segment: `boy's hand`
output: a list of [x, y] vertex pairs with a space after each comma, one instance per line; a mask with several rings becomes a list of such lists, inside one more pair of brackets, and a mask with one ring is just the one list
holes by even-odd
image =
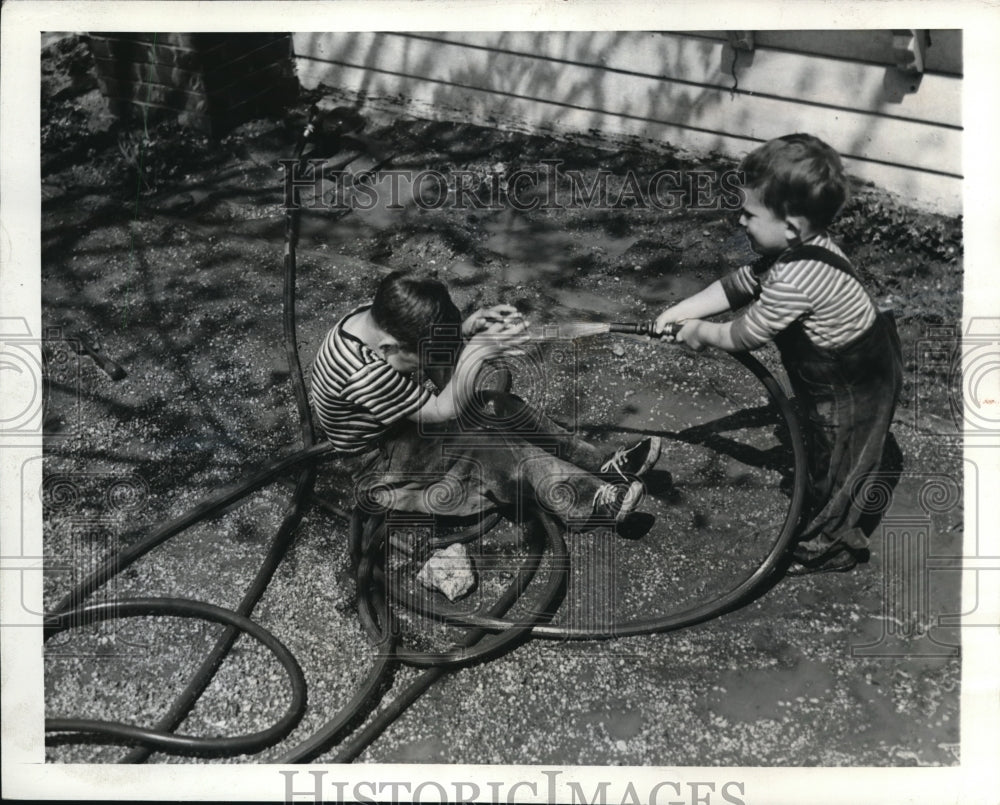
[[653, 324], [653, 330], [656, 335], [662, 335], [669, 325], [679, 322], [681, 318], [674, 313], [674, 306], [666, 310], [657, 317]]
[[470, 339], [466, 347], [479, 360], [486, 360], [505, 354], [509, 354], [519, 351], [520, 347], [530, 340], [528, 330], [529, 322], [519, 318], [515, 320], [507, 318], [489, 324]]
[[709, 341], [704, 340], [702, 329], [703, 321], [696, 319], [692, 319], [683, 323], [681, 328], [675, 337], [675, 341], [679, 343], [683, 343], [695, 351], [702, 351], [705, 347], [710, 345]]
[[468, 317], [462, 324], [462, 336], [470, 338], [478, 333], [485, 331], [493, 325], [502, 324], [513, 326], [522, 321], [521, 315], [513, 305], [499, 304], [491, 307], [479, 309]]

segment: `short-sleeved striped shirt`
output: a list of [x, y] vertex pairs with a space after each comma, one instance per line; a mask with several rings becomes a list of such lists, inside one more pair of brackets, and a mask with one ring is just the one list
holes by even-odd
[[394, 424], [420, 410], [432, 396], [431, 391], [411, 377], [395, 370], [378, 354], [353, 335], [345, 331], [343, 325], [347, 319], [368, 307], [364, 306], [353, 311], [338, 322], [327, 334], [312, 365], [310, 399], [320, 425], [331, 443], [344, 453], [360, 453], [369, 448]]
[[[874, 323], [877, 308], [859, 281], [845, 271], [819, 260], [809, 259], [782, 262], [780, 258], [769, 266], [757, 263], [744, 266], [722, 279], [722, 285], [732, 309], [748, 305], [742, 315], [733, 320], [731, 333], [737, 348], [743, 350], [756, 349], [769, 341], [795, 321], [799, 321], [808, 337], [819, 347], [836, 348], [853, 342]], [[809, 240], [807, 244], [823, 247], [843, 257], [841, 250], [823, 233]]]

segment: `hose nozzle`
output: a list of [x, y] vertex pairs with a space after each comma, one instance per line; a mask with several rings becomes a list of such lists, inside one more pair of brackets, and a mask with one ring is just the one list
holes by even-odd
[[680, 323], [673, 323], [667, 326], [662, 334], [656, 334], [654, 326], [654, 321], [646, 321], [644, 322], [614, 322], [609, 325], [609, 332], [650, 336], [651, 337], [659, 337], [668, 340], [674, 340], [681, 327]]

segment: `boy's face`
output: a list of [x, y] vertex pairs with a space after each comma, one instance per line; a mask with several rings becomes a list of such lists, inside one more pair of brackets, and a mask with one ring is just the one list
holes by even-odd
[[752, 188], [743, 188], [744, 199], [739, 224], [744, 228], [754, 250], [760, 255], [771, 255], [780, 254], [797, 240], [800, 235], [793, 220], [777, 215], [763, 204], [756, 190]]
[[401, 373], [408, 374], [418, 370], [420, 363], [420, 358], [417, 352], [409, 351], [394, 339], [389, 338], [378, 345], [384, 359], [392, 368]]

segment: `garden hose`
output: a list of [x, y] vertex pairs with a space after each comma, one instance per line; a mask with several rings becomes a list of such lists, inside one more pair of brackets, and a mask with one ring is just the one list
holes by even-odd
[[252, 620], [229, 610], [203, 602], [165, 598], [136, 598], [89, 605], [59, 613], [50, 619], [50, 633], [55, 634], [70, 628], [124, 617], [155, 616], [194, 618], [223, 624], [250, 635], [269, 649], [286, 671], [290, 681], [292, 694], [290, 703], [281, 719], [266, 730], [242, 736], [223, 738], [208, 738], [177, 734], [167, 731], [145, 728], [114, 722], [85, 719], [46, 719], [45, 731], [53, 733], [72, 733], [106, 737], [183, 754], [210, 756], [258, 751], [281, 740], [297, 726], [306, 707], [306, 684], [303, 672], [292, 654], [273, 634]]
[[[150, 616], [198, 618], [223, 624], [226, 629], [181, 694], [153, 729], [90, 719], [46, 719], [45, 729], [56, 741], [104, 738], [137, 744], [124, 762], [143, 762], [154, 751], [210, 756], [256, 753], [284, 739], [300, 721], [307, 702], [305, 677], [290, 651], [272, 634], [249, 617], [291, 544], [306, 501], [314, 500], [313, 485], [317, 463], [336, 452], [330, 443], [316, 443], [297, 347], [295, 320], [295, 255], [299, 221], [298, 188], [293, 181], [292, 204], [286, 208], [284, 268], [284, 346], [300, 419], [302, 448], [163, 524], [131, 546], [110, 557], [65, 596], [44, 620], [45, 640], [75, 626], [121, 617]], [[763, 562], [747, 579], [712, 601], [666, 616], [631, 620], [602, 630], [567, 628], [550, 624], [564, 596], [569, 570], [569, 556], [560, 528], [551, 516], [535, 507], [524, 528], [542, 528], [549, 558], [547, 578], [539, 594], [540, 605], [519, 621], [504, 616], [525, 593], [542, 564], [542, 549], [525, 557], [497, 601], [482, 615], [451, 615], [404, 593], [398, 575], [381, 567], [387, 532], [384, 514], [366, 519], [357, 507], [351, 515], [349, 551], [356, 575], [359, 619], [376, 647], [377, 659], [354, 695], [331, 720], [304, 741], [282, 753], [274, 762], [295, 763], [314, 759], [346, 739], [333, 762], [351, 762], [436, 681], [453, 670], [495, 658], [529, 638], [593, 640], [668, 631], [698, 623], [727, 612], [752, 598], [769, 582], [792, 541], [805, 496], [807, 456], [795, 412], [774, 377], [749, 353], [732, 355], [761, 381], [788, 427], [794, 456], [793, 491], [784, 525]], [[235, 611], [203, 602], [174, 598], [137, 598], [90, 605], [83, 603], [94, 591], [161, 544], [199, 522], [207, 520], [293, 470], [298, 472], [292, 497], [261, 567]], [[291, 700], [282, 718], [266, 730], [223, 739], [178, 734], [174, 732], [208, 686], [236, 639], [244, 632], [260, 642], [282, 663], [291, 683]], [[443, 652], [418, 651], [401, 645], [392, 604], [399, 604], [426, 617], [469, 629], [453, 647]], [[401, 663], [427, 669], [353, 737], [347, 738], [386, 690], [395, 668]], [[430, 539], [430, 549], [475, 539], [501, 519], [495, 512], [482, 523]], [[318, 126], [315, 106], [296, 148], [296, 166], [301, 166], [305, 146]], [[605, 325], [605, 332], [655, 335], [651, 323]]]
[[[768, 391], [790, 428], [795, 464], [793, 493], [785, 525], [764, 562], [749, 578], [728, 593], [707, 604], [669, 616], [617, 624], [610, 630], [569, 629], [538, 622], [527, 627], [521, 622], [505, 621], [497, 608], [483, 616], [452, 617], [451, 622], [481, 631], [520, 632], [508, 642], [475, 651], [464, 645], [444, 659], [448, 667], [472, 664], [494, 655], [524, 638], [527, 630], [533, 638], [592, 640], [673, 630], [720, 615], [753, 596], [780, 561], [792, 538], [805, 491], [804, 448], [793, 410], [776, 380], [757, 360], [743, 353], [734, 357], [755, 374]], [[314, 462], [333, 450], [328, 444], [319, 444], [279, 460], [237, 486], [218, 495], [162, 526], [140, 543], [107, 561], [65, 599], [76, 604], [117, 573], [169, 538], [201, 520], [217, 513], [301, 463]], [[384, 678], [397, 658], [394, 650], [385, 650], [365, 685], [332, 722], [301, 745], [296, 754], [285, 753], [286, 762], [302, 762], [336, 741], [383, 684]], [[430, 670], [378, 718], [379, 735], [391, 721], [391, 714], [401, 712], [449, 668], [442, 666]], [[129, 737], [150, 739], [144, 745], [186, 751], [190, 748], [183, 740], [173, 743], [158, 740], [162, 735], [155, 730], [130, 729]], [[351, 526], [351, 543], [360, 546], [366, 525], [378, 531], [378, 521], [365, 522], [356, 509]], [[55, 619], [46, 620], [47, 637], [67, 628], [65, 618], [70, 618], [74, 607], [63, 605]], [[87, 723], [88, 730], [66, 730], [66, 725], [80, 722], [53, 719], [46, 722], [47, 732], [98, 732], [96, 725]], [[199, 750], [247, 752], [246, 743], [220, 743], [200, 746]], [[355, 740], [374, 741], [375, 721]], [[366, 569], [359, 577], [359, 600], [364, 589], [364, 581], [372, 571]], [[339, 757], [362, 751], [352, 742]], [[414, 655], [415, 664], [428, 663], [434, 658]], [[173, 601], [180, 606], [197, 606], [197, 602]], [[376, 535], [366, 540], [369, 547], [379, 542]], [[368, 612], [376, 608], [369, 602]]]
[[377, 659], [355, 694], [332, 719], [301, 743], [269, 762], [287, 764], [309, 762], [342, 741], [358, 727], [373, 706], [390, 685], [393, 673], [398, 664], [395, 655], [395, 636], [390, 636], [387, 640], [376, 646]]
[[[249, 478], [218, 494], [207, 499], [182, 515], [161, 525], [136, 544], [108, 557], [56, 605], [52, 613], [58, 614], [76, 608], [97, 589], [162, 543], [201, 521], [217, 516], [231, 505], [265, 486], [283, 474], [301, 464], [314, 461], [336, 451], [330, 443], [319, 443], [273, 462]], [[49, 637], [50, 627], [46, 617], [45, 636]]]
[[[532, 628], [532, 637], [559, 640], [601, 640], [671, 631], [693, 625], [723, 614], [754, 598], [771, 581], [774, 570], [781, 564], [795, 536], [806, 492], [806, 458], [804, 442], [794, 409], [773, 375], [754, 357], [747, 353], [732, 353], [732, 357], [752, 372], [762, 383], [787, 424], [793, 451], [794, 466], [792, 494], [782, 529], [765, 558], [753, 573], [733, 588], [712, 600], [669, 615], [619, 622], [603, 629], [570, 628], [540, 623]], [[501, 618], [472, 615], [449, 615], [435, 611], [433, 607], [423, 605], [393, 589], [395, 600], [424, 616], [458, 626], [499, 631], [517, 628], [518, 624]], [[622, 330], [629, 333], [637, 330]]]
[[[285, 208], [285, 244], [283, 272], [283, 340], [287, 365], [296, 400], [303, 446], [310, 447], [315, 443], [313, 426], [297, 346], [295, 303], [296, 269], [295, 251], [298, 241], [300, 212], [299, 207], [299, 188], [294, 182], [292, 204]], [[308, 463], [300, 470], [291, 501], [263, 563], [236, 610], [240, 615], [249, 616], [266, 590], [274, 573], [290, 546], [303, 512], [303, 503], [312, 493], [315, 477], [314, 464]], [[238, 630], [227, 628], [189, 683], [158, 723], [157, 728], [169, 731], [179, 726], [208, 686], [238, 637]], [[313, 107], [306, 127], [300, 135], [296, 146], [295, 167], [301, 168], [304, 150], [315, 131], [318, 110]], [[147, 747], [141, 747], [122, 759], [127, 763], [142, 763], [150, 755]]]
[[[437, 681], [447, 674], [450, 668], [441, 663], [427, 669], [339, 751], [332, 761], [338, 763], [353, 762], [388, 726]], [[500, 617], [515, 604], [528, 586], [541, 559], [540, 555], [529, 559], [531, 564], [524, 566], [487, 613], [491, 616]], [[565, 555], [566, 548], [559, 527], [549, 515], [536, 508], [538, 521], [548, 537], [550, 546], [555, 552]], [[456, 648], [456, 655], [476, 644], [486, 633], [481, 630], [470, 630], [460, 641]], [[562, 594], [562, 590], [555, 590], [556, 594], [548, 597], [543, 608], [553, 611], [538, 614], [539, 619], [549, 617], [554, 613], [557, 600]], [[565, 571], [550, 573], [562, 583], [565, 579]], [[549, 594], [553, 590], [550, 583]]]
[[[204, 503], [185, 515], [165, 525], [135, 546], [109, 559], [56, 607], [57, 619], [46, 619], [46, 638], [60, 630], [55, 625], [65, 625], [64, 616], [102, 584], [164, 541], [203, 519], [216, 515], [232, 503], [255, 491], [294, 465], [302, 463], [292, 500], [262, 565], [235, 613], [235, 617], [246, 618], [260, 599], [289, 547], [296, 528], [301, 518], [303, 501], [311, 495], [315, 474], [314, 459], [330, 449], [328, 445], [312, 451], [315, 442], [308, 401], [298, 356], [295, 317], [295, 247], [297, 243], [299, 218], [298, 187], [293, 184], [293, 203], [286, 208], [286, 239], [284, 261], [283, 328], [286, 357], [296, 399], [304, 447], [301, 452], [278, 461], [232, 490]], [[241, 629], [231, 624], [224, 632], [185, 688], [153, 729], [146, 731], [151, 735], [170, 735], [183, 720], [208, 686], [238, 637]], [[224, 743], [214, 747], [220, 751], [257, 751], [274, 743], [270, 732], [263, 736], [252, 736], [241, 742]], [[296, 164], [301, 166], [304, 149], [315, 129], [318, 110], [313, 106], [307, 127], [299, 139], [296, 150]], [[139, 763], [147, 759], [153, 748], [168, 745], [160, 741], [143, 745], [128, 754], [122, 762]], [[197, 607], [201, 604], [180, 599], [168, 599], [169, 607]], [[46, 722], [46, 731], [59, 732], [58, 726], [67, 722], [54, 719]], [[304, 684], [297, 717], [301, 717], [305, 702]], [[115, 734], [123, 735], [123, 725], [114, 725]]]
[[[364, 716], [371, 704], [387, 686], [387, 680], [396, 664], [418, 657], [418, 653], [399, 649], [399, 635], [391, 610], [385, 606], [384, 591], [381, 585], [373, 583], [374, 570], [385, 543], [385, 518], [377, 515], [365, 521], [357, 508], [351, 522], [351, 545], [365, 545], [365, 557], [358, 563], [357, 582], [359, 616], [375, 645], [378, 659], [355, 695], [334, 718], [300, 745], [284, 753], [272, 762], [283, 763], [307, 762], [341, 741]], [[351, 762], [435, 682], [451, 670], [497, 656], [528, 637], [530, 625], [505, 641], [493, 641], [480, 652], [473, 653], [469, 650], [486, 635], [486, 631], [469, 631], [452, 651], [426, 657], [432, 661], [425, 672], [413, 682], [340, 749], [334, 762]], [[526, 556], [511, 583], [489, 611], [490, 615], [499, 617], [518, 601], [533, 579], [542, 559], [542, 553]], [[533, 619], [538, 622], [553, 615], [564, 590], [567, 567], [564, 561], [561, 572], [551, 572], [543, 606]], [[555, 522], [538, 513], [554, 555], [565, 554], [565, 545]], [[367, 536], [362, 533], [366, 526], [370, 532]]]
[[[402, 663], [416, 667], [441, 667], [447, 669], [462, 667], [485, 661], [504, 653], [528, 636], [534, 627], [554, 615], [554, 607], [564, 594], [569, 570], [569, 556], [560, 529], [551, 517], [538, 511], [538, 516], [546, 535], [550, 556], [548, 580], [540, 595], [542, 602], [538, 609], [533, 609], [527, 620], [501, 632], [443, 652], [426, 652], [399, 647], [396, 654]], [[385, 537], [385, 529], [383, 524], [358, 572], [359, 613], [371, 632], [374, 625], [376, 638], [384, 638], [387, 630], [396, 627], [392, 621], [391, 608], [385, 598], [385, 584], [374, 579], [375, 558], [381, 555]], [[507, 587], [507, 592], [528, 586], [541, 558], [540, 554], [535, 560], [524, 583], [525, 573], [518, 571], [516, 581]], [[380, 624], [378, 609], [383, 610]]]
[[[157, 723], [155, 729], [162, 731], [172, 731], [180, 725], [209, 685], [239, 636], [239, 630], [229, 626], [219, 638], [186, 687], [175, 699], [169, 710]], [[248, 617], [267, 588], [273, 575], [288, 549], [301, 515], [301, 495], [296, 495], [285, 514], [283, 520], [259, 570], [236, 610], [237, 615]], [[122, 763], [140, 763], [145, 761], [151, 752], [149, 747], [143, 746], [132, 751], [122, 759]], [[307, 469], [304, 474], [312, 475], [311, 470]]]

